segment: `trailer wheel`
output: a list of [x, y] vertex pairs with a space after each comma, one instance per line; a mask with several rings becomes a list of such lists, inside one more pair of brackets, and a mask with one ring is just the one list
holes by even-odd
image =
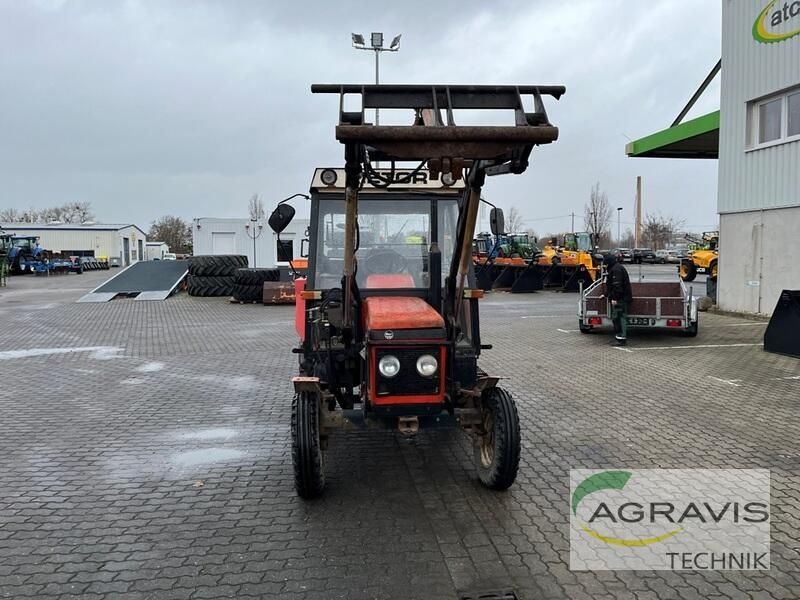
[[698, 335], [699, 325], [699, 321], [695, 320], [690, 324], [689, 328], [683, 331], [683, 335], [686, 337], [695, 337]]
[[296, 490], [299, 496], [305, 499], [311, 499], [320, 496], [325, 486], [323, 453], [321, 448], [319, 399], [316, 394], [308, 393], [295, 394], [292, 404], [291, 430], [292, 444], [292, 456]]
[[475, 450], [475, 461], [481, 483], [492, 490], [505, 490], [514, 483], [518, 470], [520, 455], [520, 430], [518, 413], [512, 396], [502, 388], [494, 387], [483, 391], [483, 426], [485, 433], [479, 438], [479, 442]]
[[681, 280], [686, 282], [690, 282], [695, 280], [697, 274], [697, 270], [696, 266], [692, 260], [682, 260], [680, 264], [679, 271], [680, 276]]
[[579, 331], [584, 334], [586, 334], [591, 333], [593, 329], [592, 326], [586, 325], [581, 321], [579, 319]]

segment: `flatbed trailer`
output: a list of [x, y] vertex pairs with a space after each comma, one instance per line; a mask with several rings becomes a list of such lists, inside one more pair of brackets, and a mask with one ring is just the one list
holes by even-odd
[[[642, 329], [662, 329], [680, 332], [689, 337], [695, 337], [698, 332], [698, 307], [691, 288], [686, 286], [681, 280], [658, 282], [631, 282], [633, 300], [628, 310], [628, 327]], [[578, 310], [579, 328], [582, 333], [589, 333], [598, 328], [613, 327], [610, 302], [606, 290], [606, 275], [604, 275], [584, 290], [581, 286]]]

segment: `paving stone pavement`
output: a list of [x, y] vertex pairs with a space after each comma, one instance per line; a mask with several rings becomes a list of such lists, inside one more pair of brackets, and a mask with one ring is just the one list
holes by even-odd
[[[288, 419], [295, 363], [292, 307], [261, 307], [179, 295], [164, 302], [117, 300], [107, 304], [77, 304], [73, 301], [108, 276], [105, 272], [47, 278], [16, 277], [0, 295], [0, 598], [349, 598], [457, 598], [458, 591], [512, 586], [522, 599], [664, 599], [719, 598], [799, 599], [800, 591], [800, 361], [764, 353], [758, 345], [764, 325], [717, 315], [703, 315], [697, 339], [643, 334], [633, 338], [628, 352], [609, 347], [607, 335], [577, 333], [575, 295], [548, 293], [520, 296], [496, 294], [482, 302], [483, 339], [495, 347], [480, 360], [484, 370], [509, 377], [504, 383], [517, 398], [523, 426], [523, 449], [519, 479], [507, 493], [490, 492], [477, 483], [468, 442], [456, 431], [428, 431], [409, 441], [383, 431], [335, 434], [326, 460], [329, 486], [323, 499], [306, 503], [295, 496], [292, 485]], [[570, 572], [568, 537], [569, 468], [769, 468], [772, 476], [772, 570], [756, 572]]]

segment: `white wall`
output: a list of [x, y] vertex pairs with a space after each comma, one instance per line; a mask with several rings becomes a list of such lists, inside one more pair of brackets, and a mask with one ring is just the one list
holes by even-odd
[[727, 214], [720, 215], [720, 254], [718, 288], [718, 307], [724, 310], [771, 315], [782, 289], [800, 289], [800, 236], [797, 231], [800, 226], [800, 207]]
[[[194, 220], [192, 225], [193, 239], [193, 251], [195, 255], [235, 253], [247, 256], [249, 266], [272, 267], [285, 263], [277, 263], [277, 237], [264, 222], [259, 234], [255, 241], [255, 254], [256, 262], [254, 262], [254, 242], [251, 229], [247, 227], [251, 222], [247, 219], [231, 219], [199, 218]], [[301, 241], [305, 236], [305, 231], [309, 223], [308, 219], [295, 219], [281, 235], [281, 240], [293, 240], [294, 258], [300, 258]]]

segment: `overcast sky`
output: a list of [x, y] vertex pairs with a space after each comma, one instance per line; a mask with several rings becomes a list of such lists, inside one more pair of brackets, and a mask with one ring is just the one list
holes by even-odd
[[[506, 209], [515, 205], [538, 233], [569, 229], [569, 212], [580, 214], [575, 227], [583, 226], [583, 207], [596, 180], [615, 206], [623, 206], [623, 227], [631, 222], [636, 174], [644, 177], [644, 211], [682, 218], [692, 230], [716, 228], [717, 160], [632, 159], [623, 155], [626, 142], [668, 126], [720, 56], [720, 2], [713, 0], [533, 0], [481, 2], [462, 0], [370, 2], [362, 1], [190, 0], [0, 0], [0, 207], [41, 207], [76, 200], [90, 201], [100, 222], [134, 222], [145, 228], [160, 215], [173, 214], [189, 219], [204, 216], [245, 216], [249, 195], [258, 191], [268, 204], [308, 187], [314, 166], [339, 166], [343, 161], [342, 148], [332, 136], [338, 108], [335, 96], [311, 96], [310, 83], [363, 83], [374, 77], [373, 54], [352, 49], [349, 32], [384, 31], [388, 39], [402, 32], [401, 51], [381, 56], [381, 80], [387, 83], [476, 83], [565, 84], [567, 92], [560, 102], [548, 99], [550, 120], [561, 129], [559, 142], [535, 150], [531, 168], [523, 175], [490, 178], [484, 196]], [[716, 81], [689, 116], [695, 116], [719, 108], [719, 89]]]

